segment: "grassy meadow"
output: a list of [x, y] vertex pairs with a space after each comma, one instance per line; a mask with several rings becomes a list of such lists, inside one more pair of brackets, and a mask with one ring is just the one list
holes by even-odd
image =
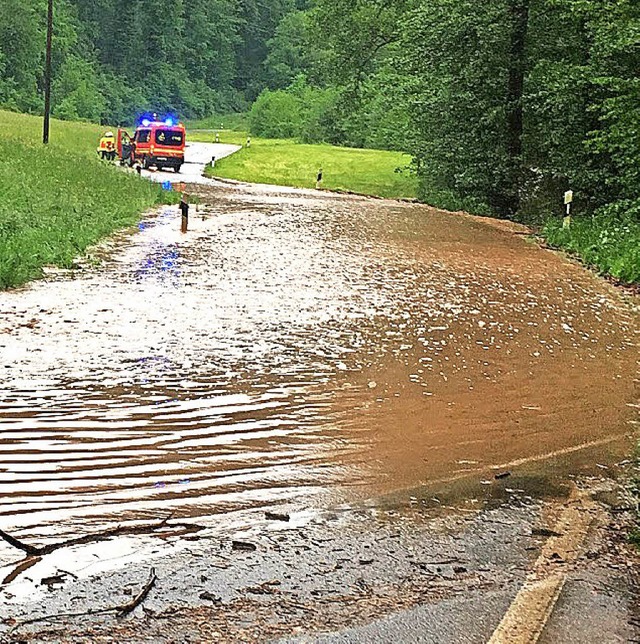
[[106, 128], [92, 124], [52, 121], [50, 144], [46, 147], [41, 144], [42, 118], [0, 111], [0, 289], [16, 286], [41, 275], [41, 268], [46, 265], [69, 267], [74, 259], [90, 245], [116, 230], [135, 223], [141, 212], [165, 199], [160, 187], [99, 160], [96, 151], [98, 140]]
[[[389, 198], [415, 198], [417, 193], [417, 178], [407, 170], [412, 158], [402, 153], [380, 150], [346, 148], [322, 144], [302, 144], [287, 139], [264, 139], [251, 137], [251, 147], [219, 161], [214, 168], [206, 171], [212, 176], [250, 182], [308, 188], [315, 187], [318, 170], [323, 169], [323, 188]], [[220, 132], [220, 143], [246, 144], [247, 135], [244, 131]], [[189, 138], [205, 141], [213, 141], [215, 135], [211, 133], [196, 132]]]

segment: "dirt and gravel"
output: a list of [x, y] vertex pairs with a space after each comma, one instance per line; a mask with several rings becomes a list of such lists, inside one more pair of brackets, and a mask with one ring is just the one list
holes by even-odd
[[[192, 208], [189, 234], [181, 235], [177, 209], [165, 208], [92, 251], [73, 271], [51, 270], [46, 279], [0, 296], [0, 351], [3, 374], [0, 407], [0, 528], [29, 544], [40, 545], [171, 516], [164, 528], [60, 549], [27, 563], [16, 548], [0, 544], [2, 632], [11, 641], [265, 642], [488, 641], [554, 539], [555, 516], [568, 504], [575, 483], [594, 504], [581, 509], [585, 530], [570, 556], [550, 562], [563, 590], [541, 641], [578, 641], [577, 614], [600, 643], [639, 637], [633, 612], [635, 561], [624, 540], [633, 504], [607, 491], [635, 473], [630, 454], [638, 421], [638, 302], [571, 262], [536, 245], [521, 227], [406, 203], [208, 181], [188, 189], [201, 202]], [[71, 617], [10, 630], [29, 618], [121, 605], [141, 591], [153, 566], [158, 574], [153, 589], [131, 616], [119, 619], [111, 614]]]

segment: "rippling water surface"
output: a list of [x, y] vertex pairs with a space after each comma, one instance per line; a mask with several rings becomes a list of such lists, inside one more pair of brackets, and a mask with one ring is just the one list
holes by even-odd
[[179, 235], [177, 213], [170, 208], [143, 222], [134, 236], [124, 235], [95, 253], [96, 264], [71, 273], [56, 273], [22, 290], [0, 294], [0, 365], [2, 372], [0, 411], [0, 527], [38, 539], [55, 533], [76, 534], [114, 522], [163, 516], [207, 518], [274, 505], [295, 509], [439, 481], [486, 477], [486, 468], [513, 465], [540, 469], [552, 462], [569, 474], [580, 471], [591, 448], [610, 461], [624, 448], [637, 420], [637, 320], [615, 291], [581, 269], [535, 247], [511, 229], [412, 205], [246, 188], [209, 190], [187, 237]]

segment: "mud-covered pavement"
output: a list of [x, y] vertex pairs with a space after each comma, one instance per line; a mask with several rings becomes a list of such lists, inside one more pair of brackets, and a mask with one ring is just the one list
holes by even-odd
[[[34, 641], [65, 641], [59, 633], [73, 633], [72, 641], [263, 641], [347, 628], [420, 603], [436, 611], [415, 624], [426, 641], [486, 641], [517, 593], [541, 548], [537, 527], [554, 525], [552, 508], [568, 494], [573, 479], [594, 480], [626, 474], [637, 420], [637, 312], [618, 292], [588, 272], [531, 242], [517, 226], [439, 212], [422, 206], [301, 191], [220, 185], [194, 187], [202, 202], [186, 236], [180, 235], [177, 210], [167, 208], [99, 248], [74, 272], [58, 272], [22, 290], [0, 294], [0, 350], [3, 373], [0, 409], [0, 528], [31, 544], [49, 543], [134, 522], [149, 522], [171, 515], [170, 523], [196, 523], [198, 532], [171, 530], [57, 550], [15, 575], [20, 552], [4, 543], [0, 548], [2, 588], [0, 611], [7, 624], [48, 613], [77, 612], [134, 594], [155, 565], [159, 579], [145, 603], [148, 639], [124, 634], [145, 614], [141, 607], [116, 636], [112, 617], [70, 618], [47, 635], [49, 624], [38, 625]], [[614, 600], [601, 591], [610, 631], [629, 637], [627, 569], [616, 577]], [[355, 631], [335, 641], [375, 641], [374, 635]], [[232, 550], [232, 539], [256, 545], [255, 553]], [[290, 521], [268, 520], [265, 510], [289, 515]], [[41, 585], [42, 578], [63, 574], [58, 583]], [[359, 588], [369, 599], [352, 601]]]

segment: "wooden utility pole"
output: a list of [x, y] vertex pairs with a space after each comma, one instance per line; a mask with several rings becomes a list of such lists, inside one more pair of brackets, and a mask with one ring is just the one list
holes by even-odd
[[53, 28], [53, 0], [48, 0], [47, 35], [46, 50], [45, 73], [45, 99], [44, 114], [43, 137], [43, 144], [48, 144], [49, 140], [51, 102], [51, 86], [52, 64], [52, 50]]

